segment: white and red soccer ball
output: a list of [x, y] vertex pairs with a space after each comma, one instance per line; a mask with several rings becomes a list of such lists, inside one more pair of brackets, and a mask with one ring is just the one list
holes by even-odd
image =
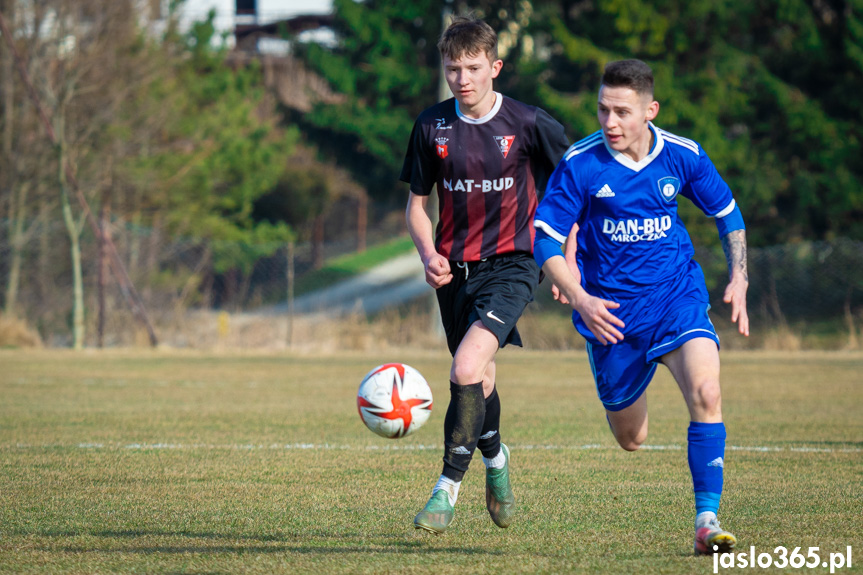
[[430, 417], [433, 401], [431, 389], [421, 374], [412, 367], [398, 363], [380, 365], [366, 375], [359, 387], [357, 398], [357, 406], [360, 417], [366, 426], [375, 433], [386, 438], [399, 438], [409, 435], [421, 427]]

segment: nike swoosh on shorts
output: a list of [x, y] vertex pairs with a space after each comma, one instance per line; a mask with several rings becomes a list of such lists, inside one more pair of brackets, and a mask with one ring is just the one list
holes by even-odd
[[491, 319], [492, 319], [502, 324], [503, 324], [507, 323], [505, 322], [496, 316], [494, 314], [493, 309], [492, 311], [488, 311], [486, 315]]

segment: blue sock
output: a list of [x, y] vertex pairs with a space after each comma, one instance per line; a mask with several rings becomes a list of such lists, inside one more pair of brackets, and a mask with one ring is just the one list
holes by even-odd
[[697, 515], [705, 511], [712, 511], [716, 515], [718, 511], [721, 495], [718, 493], [702, 491], [703, 492], [695, 492], [696, 515]]
[[718, 512], [723, 483], [724, 456], [726, 433], [724, 423], [711, 423], [691, 422], [688, 431], [688, 458], [695, 494], [696, 514], [706, 511]]

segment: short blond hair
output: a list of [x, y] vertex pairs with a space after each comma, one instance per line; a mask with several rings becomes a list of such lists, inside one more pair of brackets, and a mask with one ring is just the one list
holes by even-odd
[[452, 60], [456, 60], [465, 55], [474, 56], [484, 52], [492, 63], [498, 59], [497, 40], [497, 35], [493, 28], [483, 21], [470, 14], [466, 16], [456, 16], [443, 33], [437, 45], [442, 57], [448, 57]]

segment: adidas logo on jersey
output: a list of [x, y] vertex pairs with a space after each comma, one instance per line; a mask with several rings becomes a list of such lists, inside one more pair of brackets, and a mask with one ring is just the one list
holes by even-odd
[[597, 193], [595, 197], [600, 198], [604, 198], [613, 197], [616, 195], [606, 183]]

